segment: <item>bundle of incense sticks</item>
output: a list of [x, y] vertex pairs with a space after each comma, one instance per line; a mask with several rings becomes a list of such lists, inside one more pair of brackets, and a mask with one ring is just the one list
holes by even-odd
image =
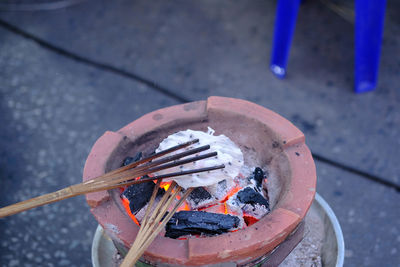
[[176, 196], [182, 191], [182, 187], [179, 186], [173, 181], [167, 191], [156, 205], [154, 203], [159, 187], [161, 181], [158, 180], [151, 197], [144, 217], [142, 221], [141, 226], [135, 240], [127, 254], [123, 262], [120, 266], [123, 267], [134, 266], [137, 261], [165, 226], [190, 193], [192, 192], [193, 188], [187, 189], [179, 200], [180, 201], [176, 201]]
[[[70, 186], [63, 189], [14, 204], [6, 207], [0, 208], [0, 218], [15, 214], [20, 212], [40, 206], [83, 194], [111, 189], [145, 182], [160, 181], [165, 178], [175, 177], [185, 175], [224, 168], [226, 166], [222, 165], [177, 172], [141, 179], [136, 178], [159, 171], [196, 161], [216, 156], [217, 152], [212, 152], [201, 155], [198, 153], [210, 149], [209, 145], [203, 146], [172, 155], [167, 155], [200, 141], [196, 139], [159, 152], [131, 164], [112, 171], [88, 181]], [[180, 192], [179, 186], [173, 193]], [[190, 156], [195, 154], [197, 156]], [[165, 197], [167, 198], [170, 193]]]

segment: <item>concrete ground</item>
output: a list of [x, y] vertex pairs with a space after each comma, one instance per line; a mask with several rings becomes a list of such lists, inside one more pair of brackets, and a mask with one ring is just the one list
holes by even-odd
[[[278, 80], [268, 71], [276, 1], [189, 1], [89, 0], [65, 9], [29, 12], [0, 11], [0, 184], [0, 207], [80, 182], [85, 160], [94, 141], [107, 130], [116, 130], [149, 111], [171, 105], [218, 95], [247, 99], [273, 110], [289, 119], [306, 134], [306, 140], [314, 155], [318, 174], [318, 191], [330, 204], [341, 223], [346, 245], [345, 266], [400, 266], [400, 60], [400, 22], [399, 18], [400, 6], [397, 1], [388, 1], [378, 87], [375, 91], [359, 95], [353, 94], [353, 25], [319, 1], [307, 1], [301, 6], [286, 79]], [[96, 225], [82, 196], [0, 219], [0, 266], [91, 266], [90, 247]]]

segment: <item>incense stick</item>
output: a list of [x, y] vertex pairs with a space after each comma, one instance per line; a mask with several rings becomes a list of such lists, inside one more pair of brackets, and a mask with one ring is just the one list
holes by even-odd
[[5, 207], [0, 208], [0, 218], [15, 214], [27, 210], [76, 196], [88, 193], [112, 189], [133, 184], [147, 182], [155, 180], [160, 180], [169, 177], [174, 177], [194, 173], [214, 170], [224, 168], [224, 165], [210, 167], [166, 174], [164, 175], [137, 180], [136, 178], [162, 170], [170, 168], [211, 157], [215, 156], [217, 152], [213, 152], [184, 159], [180, 159], [206, 150], [210, 148], [209, 146], [204, 146], [186, 151], [175, 155], [170, 156], [151, 162], [150, 161], [154, 159], [168, 154], [188, 146], [199, 141], [194, 140], [157, 153], [138, 162], [140, 163], [133, 163], [129, 165], [110, 172], [86, 182], [70, 186], [52, 193], [46, 194]]
[[120, 266], [123, 267], [129, 267], [134, 266], [137, 261], [163, 228], [164, 228], [166, 224], [172, 217], [194, 188], [189, 188], [168, 213], [168, 210], [172, 202], [174, 201], [177, 195], [181, 192], [182, 188], [173, 181], [167, 191], [150, 214], [158, 188], [155, 187], [140, 228], [135, 240], [128, 252], [123, 262]]
[[199, 142], [199, 139], [195, 139], [172, 147], [168, 149], [153, 154], [149, 156], [132, 163], [126, 166], [124, 166], [109, 172], [105, 175], [111, 175], [130, 169], [140, 165], [151, 161], [157, 158], [161, 157], [165, 155], [189, 146], [191, 145]]

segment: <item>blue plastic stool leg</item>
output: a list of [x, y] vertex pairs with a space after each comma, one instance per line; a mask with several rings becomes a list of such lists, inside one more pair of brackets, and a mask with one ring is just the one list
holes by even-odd
[[299, 7], [301, 0], [279, 0], [278, 2], [276, 14], [274, 35], [273, 46], [271, 57], [270, 69], [277, 77], [282, 78], [285, 76], [291, 42], [293, 38], [294, 31]]
[[383, 32], [384, 17], [385, 13], [386, 0], [356, 0], [355, 25], [355, 92], [359, 93], [374, 90], [377, 84], [379, 64], [380, 50]]

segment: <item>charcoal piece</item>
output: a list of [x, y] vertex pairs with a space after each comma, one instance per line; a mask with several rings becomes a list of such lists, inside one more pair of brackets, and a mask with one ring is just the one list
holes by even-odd
[[200, 211], [181, 211], [174, 214], [174, 215], [166, 225], [166, 231], [165, 236], [172, 238], [177, 238], [181, 236], [192, 234], [193, 235], [215, 235], [224, 233], [239, 226], [240, 221], [238, 217], [230, 215], [221, 214], [204, 212]]
[[[132, 185], [128, 187], [124, 190], [123, 195], [130, 201], [129, 206], [132, 214], [136, 214], [139, 210], [145, 206], [150, 199], [151, 196], [154, 189], [155, 184], [152, 182], [146, 182], [144, 183]], [[134, 162], [139, 161], [142, 157], [142, 152], [138, 152], [134, 157], [126, 157], [122, 165], [122, 166], [126, 166]], [[157, 193], [157, 196], [163, 195], [166, 191], [160, 187]], [[141, 179], [149, 177], [146, 175], [141, 177]]]
[[202, 187], [197, 187], [192, 191], [188, 197], [188, 198], [196, 204], [200, 203], [201, 202], [212, 198], [211, 194]]
[[254, 206], [257, 204], [259, 204], [265, 206], [269, 211], [269, 201], [263, 197], [260, 193], [256, 192], [253, 188], [249, 187], [246, 187], [246, 188], [242, 190], [237, 193], [237, 199], [241, 202], [245, 204], [250, 204]]
[[[132, 214], [136, 214], [139, 210], [145, 206], [150, 199], [151, 196], [155, 186], [156, 185], [152, 182], [143, 182], [145, 183], [135, 184], [130, 186], [126, 188], [122, 194], [129, 200], [129, 206]], [[165, 189], [159, 188], [157, 195], [157, 196], [162, 195], [165, 193]], [[149, 176], [144, 176], [140, 179], [146, 178]]]
[[132, 185], [125, 189], [123, 193], [123, 195], [130, 201], [129, 206], [132, 213], [133, 214], [134, 214], [147, 204], [152, 194], [155, 184], [151, 182], [146, 182], [144, 183], [143, 183]]
[[245, 217], [249, 217], [249, 216], [258, 220], [262, 218], [262, 217], [270, 212], [270, 210], [265, 206], [258, 203], [254, 204], [245, 204], [242, 208], [243, 213]]
[[223, 180], [215, 184], [205, 187], [206, 190], [214, 197], [218, 200], [220, 201], [224, 199], [229, 192], [231, 190], [232, 190], [235, 185], [235, 182], [231, 179], [228, 180], [226, 179]]
[[211, 204], [215, 202], [215, 198], [206, 190], [202, 187], [198, 187], [194, 189], [188, 197], [187, 200], [192, 208], [193, 209], [201, 208]]
[[187, 200], [192, 210], [206, 207], [214, 204], [217, 202], [216, 198], [211, 195], [205, 188], [201, 187], [198, 187], [193, 190], [193, 192], [188, 196]]
[[261, 188], [263, 179], [265, 178], [265, 175], [263, 171], [260, 167], [256, 167], [253, 173], [254, 180], [256, 181], [256, 185]]
[[122, 166], [126, 166], [130, 164], [140, 160], [142, 157], [142, 152], [138, 152], [134, 157], [129, 157], [129, 156], [124, 159]]

